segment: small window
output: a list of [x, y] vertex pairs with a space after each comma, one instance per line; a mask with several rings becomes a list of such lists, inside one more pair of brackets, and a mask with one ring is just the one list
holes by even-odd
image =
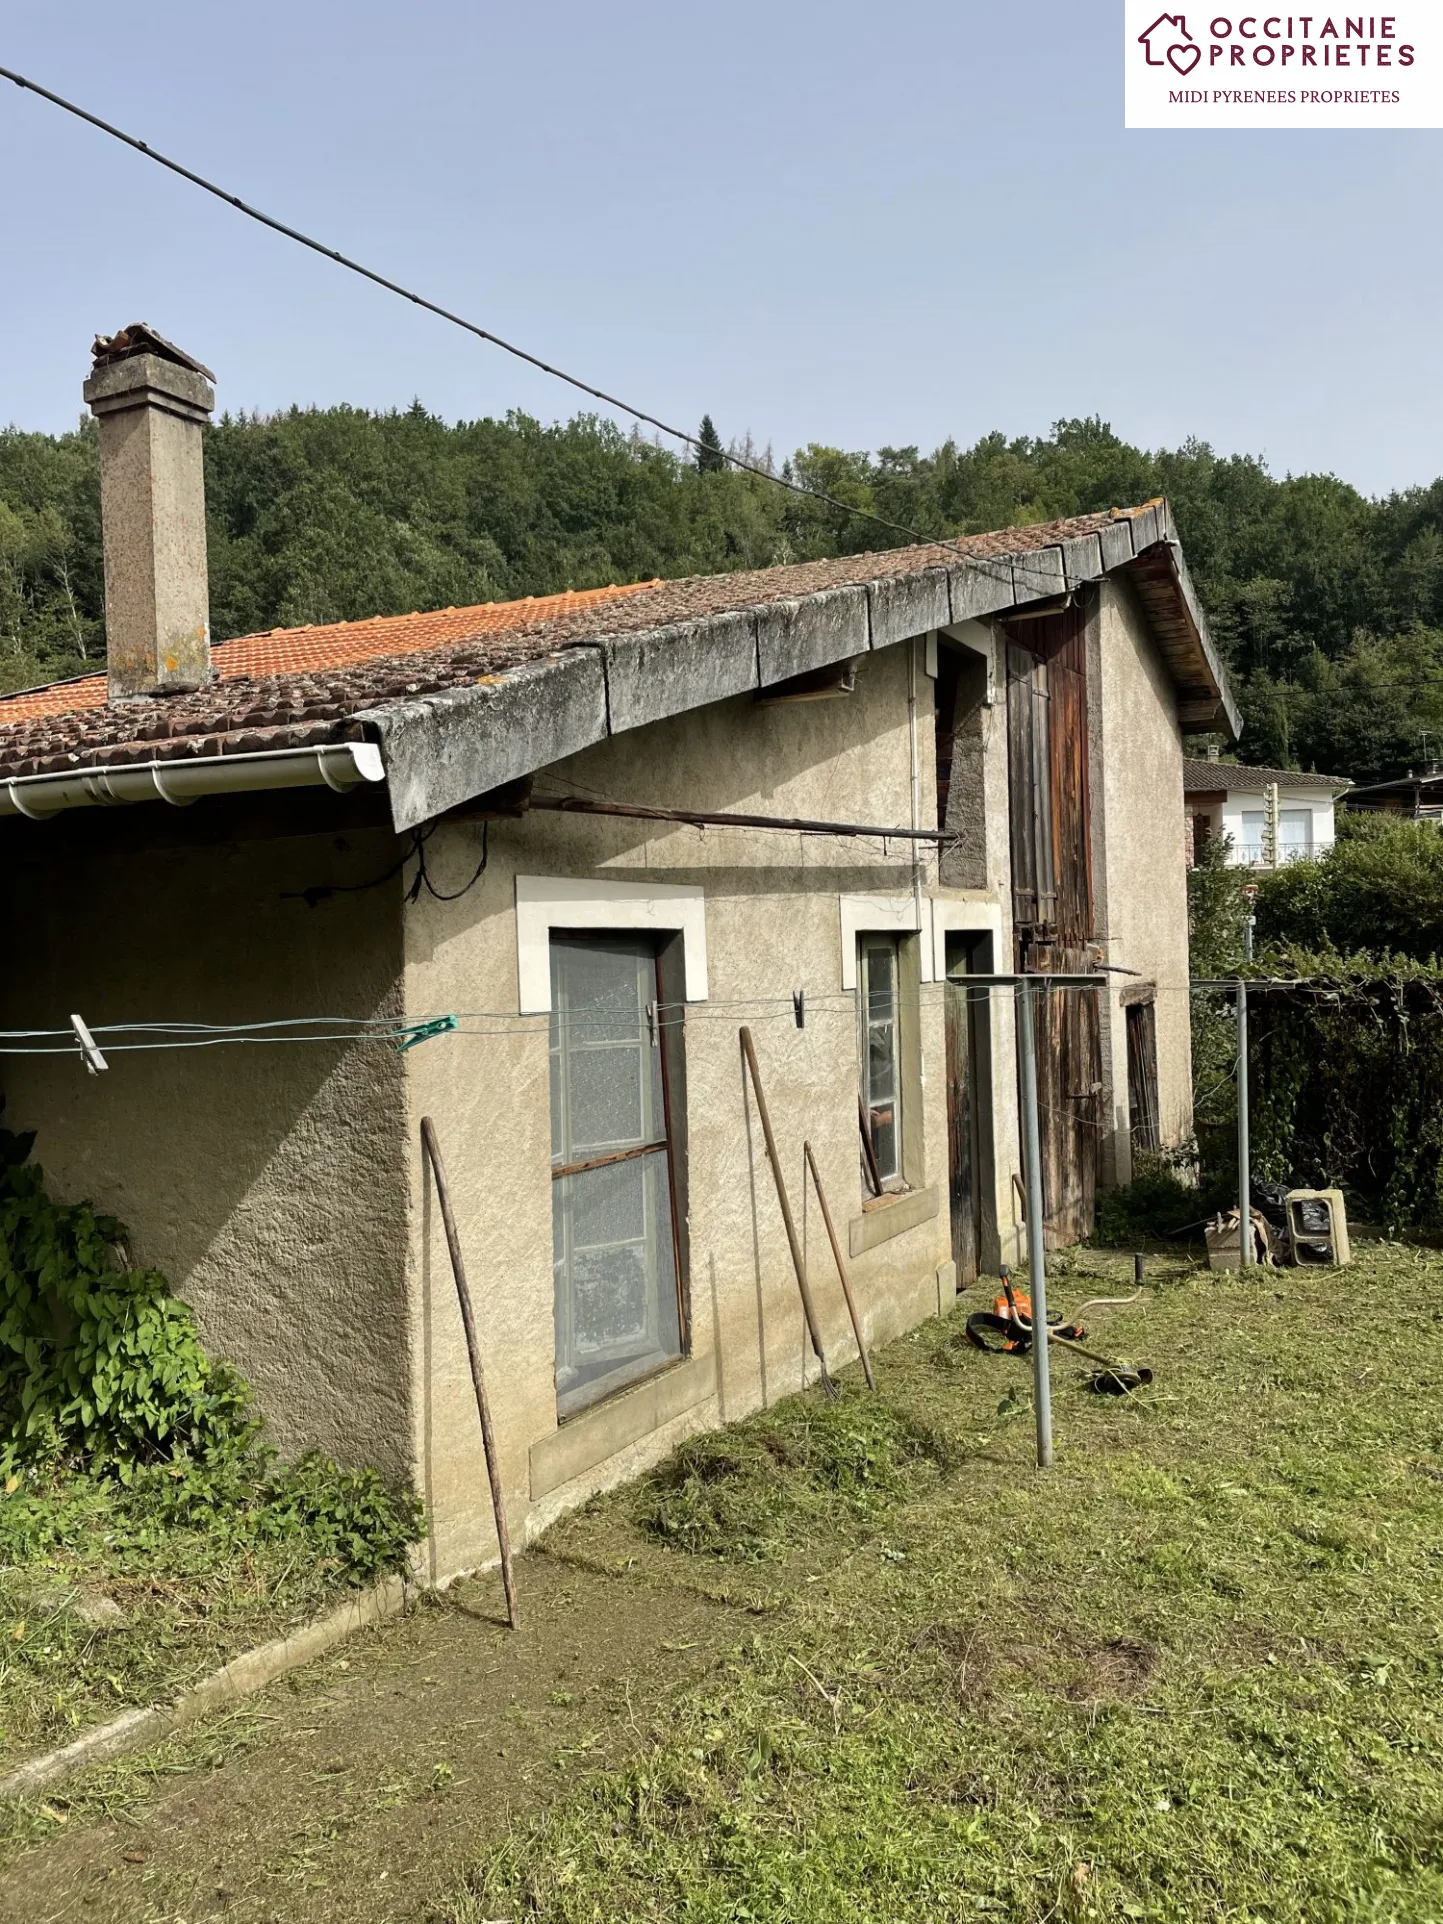
[[903, 1187], [903, 1136], [900, 998], [900, 945], [895, 937], [864, 935], [858, 942], [858, 989], [863, 1112], [872, 1151], [868, 1159], [884, 1189]]
[[557, 1413], [566, 1416], [680, 1356], [683, 1347], [672, 1141], [665, 1056], [658, 1028], [658, 958], [646, 938], [556, 936], [551, 940], [552, 1004], [550, 1056]]
[[1130, 1005], [1125, 1008], [1131, 1143], [1134, 1151], [1148, 1152], [1157, 1150], [1161, 1144], [1158, 1092], [1155, 1003], [1148, 1001]]
[[1242, 811], [1241, 816], [1242, 837], [1234, 852], [1238, 860], [1251, 866], [1261, 866], [1267, 861], [1267, 816], [1265, 811]]

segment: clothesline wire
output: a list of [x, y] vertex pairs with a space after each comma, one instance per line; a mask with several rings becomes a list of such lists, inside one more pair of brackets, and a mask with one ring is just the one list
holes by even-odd
[[[589, 1024], [610, 1028], [625, 1011], [525, 1012], [514, 1010], [458, 1010], [430, 1015], [341, 1016], [316, 1014], [270, 1018], [248, 1023], [212, 1023], [163, 1019], [89, 1025], [89, 1033], [110, 1053], [134, 1053], [235, 1044], [317, 1044], [335, 1046], [374, 1042], [412, 1046], [447, 1033], [474, 1039], [542, 1034], [558, 1019], [574, 1030]], [[660, 1029], [686, 1028], [712, 1022], [734, 1023], [742, 1013], [750, 1020], [798, 1022], [797, 992], [748, 997], [653, 1001], [646, 1019]], [[1270, 993], [1289, 992], [1337, 1002], [1368, 998], [1391, 979], [1342, 985], [1327, 978], [1244, 978], [1250, 988]], [[77, 1033], [70, 1027], [0, 1029], [0, 1055], [79, 1054]], [[857, 990], [801, 990], [801, 1026], [827, 1016], [855, 1020]], [[970, 1002], [1010, 992], [1009, 985], [980, 983], [970, 988], [964, 977], [917, 984], [919, 993], [932, 998], [938, 990], [962, 989]], [[1219, 995], [1235, 991], [1236, 978], [1218, 978], [1183, 984], [1147, 984], [1147, 994]], [[1090, 988], [1070, 986], [1062, 993], [1091, 994]], [[1045, 986], [1048, 976], [1039, 974], [1029, 979]]]

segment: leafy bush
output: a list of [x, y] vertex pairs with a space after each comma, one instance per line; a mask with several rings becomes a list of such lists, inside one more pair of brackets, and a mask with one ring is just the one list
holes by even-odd
[[1443, 967], [1401, 958], [1347, 957], [1275, 950], [1267, 964], [1281, 974], [1305, 977], [1306, 988], [1269, 987], [1253, 990], [1252, 1133], [1254, 1171], [1261, 1179], [1344, 1188], [1359, 1207], [1391, 1228], [1443, 1226]]
[[1242, 963], [1244, 927], [1247, 911], [1242, 885], [1250, 874], [1230, 864], [1231, 837], [1210, 837], [1197, 852], [1194, 866], [1188, 871], [1189, 957], [1192, 976], [1212, 978], [1235, 974]]
[[[0, 1473], [8, 1478], [0, 1512], [0, 1557], [20, 1564], [63, 1542], [74, 1519], [88, 1514], [83, 1484], [98, 1479], [117, 1482], [128, 1492], [119, 1505], [121, 1533], [145, 1542], [175, 1529], [209, 1532], [218, 1551], [295, 1538], [317, 1563], [357, 1583], [402, 1565], [422, 1526], [422, 1509], [410, 1492], [391, 1490], [374, 1471], [343, 1468], [316, 1453], [285, 1464], [260, 1439], [245, 1384], [231, 1367], [206, 1357], [189, 1307], [173, 1296], [163, 1275], [128, 1264], [124, 1226], [83, 1204], [58, 1204], [47, 1194], [42, 1169], [28, 1160], [34, 1137], [0, 1129]], [[106, 1496], [107, 1521], [117, 1500]]]
[[1231, 1168], [1220, 1167], [1207, 1178], [1201, 1178], [1195, 1160], [1161, 1154], [1135, 1158], [1135, 1173], [1131, 1183], [1099, 1195], [1093, 1241], [1100, 1246], [1135, 1249], [1146, 1242], [1167, 1239], [1201, 1240], [1203, 1225], [1220, 1209], [1235, 1206]]
[[1424, 961], [1443, 955], [1443, 834], [1433, 825], [1368, 813], [1342, 813], [1335, 845], [1318, 860], [1291, 864], [1258, 878], [1258, 939], [1272, 947], [1295, 946], [1313, 952], [1353, 955], [1365, 952], [1378, 960], [1401, 956]]
[[124, 1227], [85, 1204], [59, 1205], [47, 1195], [42, 1168], [28, 1161], [34, 1138], [0, 1129], [0, 1445], [11, 1457], [60, 1447], [96, 1461], [145, 1462], [183, 1451], [202, 1452], [244, 1430], [246, 1391], [230, 1368], [210, 1364], [201, 1347], [189, 1308], [173, 1297], [163, 1276], [122, 1263]]

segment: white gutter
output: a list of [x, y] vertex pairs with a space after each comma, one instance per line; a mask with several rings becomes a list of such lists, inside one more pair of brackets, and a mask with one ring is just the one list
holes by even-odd
[[154, 760], [104, 768], [0, 779], [0, 817], [17, 815], [41, 821], [71, 808], [118, 805], [157, 800], [185, 807], [202, 796], [303, 787], [325, 786], [340, 793], [363, 784], [383, 782], [387, 776], [380, 748], [372, 742], [351, 742], [313, 747], [182, 760]]

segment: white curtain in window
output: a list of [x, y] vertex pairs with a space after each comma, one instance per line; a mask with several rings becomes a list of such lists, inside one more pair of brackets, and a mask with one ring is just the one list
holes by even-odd
[[1313, 819], [1311, 809], [1285, 809], [1279, 813], [1279, 838], [1278, 861], [1284, 862], [1308, 856], [1312, 853], [1313, 844], [1312, 827]]

